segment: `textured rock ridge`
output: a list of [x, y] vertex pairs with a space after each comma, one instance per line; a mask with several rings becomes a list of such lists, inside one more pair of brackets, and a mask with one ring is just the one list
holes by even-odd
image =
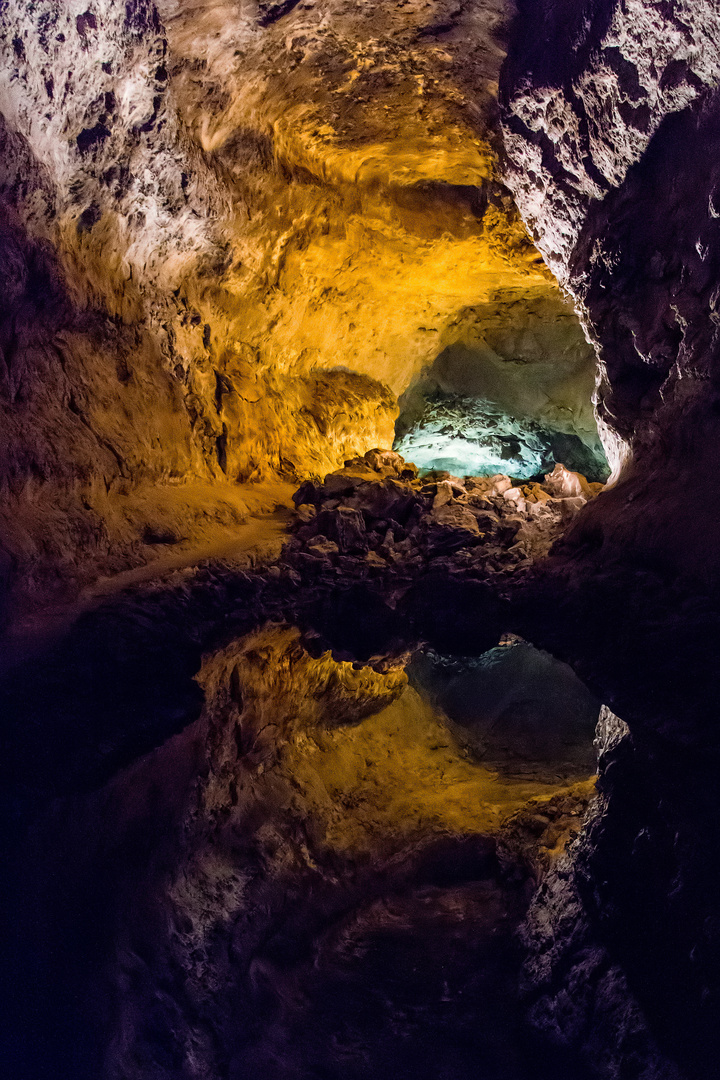
[[514, 43], [504, 75], [507, 110], [504, 119], [504, 139], [510, 162], [507, 176], [546, 259], [564, 284], [569, 282], [593, 203], [602, 202], [608, 193], [622, 186], [631, 168], [639, 162], [666, 117], [682, 112], [718, 86], [720, 61], [718, 42], [720, 18], [714, 4], [676, 1], [664, 4], [635, 0], [625, 3], [590, 0], [580, 4], [521, 4]]
[[[717, 715], [712, 660], [718, 641], [718, 512], [713, 500], [697, 500], [697, 478], [714, 475], [719, 458], [717, 381], [718, 174], [716, 154], [720, 75], [718, 9], [714, 3], [638, 0], [570, 4], [521, 3], [501, 89], [508, 183], [543, 255], [574, 300], [599, 359], [597, 411], [619, 482], [586, 509], [563, 537], [535, 582], [544, 603], [561, 596], [555, 632], [543, 617], [533, 621], [539, 641], [580, 666], [600, 696], [628, 722], [629, 734], [609, 741], [600, 760], [599, 802], [564, 871], [537, 901], [533, 934], [546, 921], [535, 968], [537, 1021], [588, 1053], [599, 1076], [702, 1076], [717, 1070], [718, 987], [712, 969], [719, 936], [707, 898], [716, 895], [716, 820]], [[644, 1016], [640, 1026], [623, 1024], [638, 1008]], [[617, 1057], [618, 1031], [625, 1048]]]

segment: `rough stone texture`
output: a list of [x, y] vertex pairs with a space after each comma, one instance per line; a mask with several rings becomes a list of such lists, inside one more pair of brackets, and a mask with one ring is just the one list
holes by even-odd
[[[439, 566], [455, 579], [485, 580], [532, 564], [546, 554], [562, 532], [564, 523], [575, 515], [597, 494], [600, 484], [589, 485], [583, 477], [558, 465], [542, 484], [530, 483], [516, 489], [508, 476], [440, 479], [448, 473], [416, 479], [398, 454], [381, 455], [374, 451], [346, 464], [343, 470], [327, 476], [322, 484], [304, 483], [293, 496], [297, 511], [293, 537], [287, 545], [281, 561], [301, 574], [308, 585], [372, 578], [386, 595], [399, 596], [414, 580], [421, 594], [423, 576]], [[349, 604], [346, 610], [348, 640], [358, 640], [355, 636], [360, 615]], [[398, 608], [408, 618], [407, 601], [404, 597]], [[336, 620], [342, 624], [343, 604], [340, 600]], [[374, 616], [381, 625], [384, 616], [369, 612], [371, 624]], [[401, 632], [402, 621], [397, 621], [396, 632]]]
[[682, 755], [646, 730], [635, 736], [609, 709], [603, 708], [598, 727], [599, 764], [598, 799], [590, 806], [581, 836], [569, 850], [569, 857], [555, 867], [536, 894], [523, 934], [527, 947], [526, 990], [534, 1023], [560, 1045], [579, 1048], [595, 1077], [692, 1078], [713, 1072], [717, 1051], [718, 991], [713, 969], [717, 950], [715, 907], [716, 871], [706, 861], [714, 846], [717, 812], [708, 775], [717, 768], [717, 751], [687, 749]]
[[[73, 997], [53, 1002], [52, 1015], [72, 1024], [56, 1035], [75, 1076], [187, 1078], [342, 1076], [388, 1080], [403, 1071], [430, 1080], [446, 1067], [452, 1076], [474, 1076], [478, 1055], [492, 1061], [497, 1080], [556, 1077], [554, 1048], [547, 1046], [541, 1067], [516, 994], [518, 958], [511, 934], [527, 907], [537, 849], [552, 863], [550, 828], [561, 834], [587, 800], [591, 783], [557, 775], [554, 761], [540, 764], [537, 775], [504, 778], [467, 757], [435, 709], [416, 695], [401, 668], [383, 673], [306, 652], [297, 629], [271, 624], [207, 656], [198, 677], [206, 699], [202, 715], [185, 730], [93, 793], [56, 806], [55, 853], [46, 855], [65, 892], [54, 918], [68, 929], [56, 962], [60, 968], [84, 931], [76, 912], [93, 924], [100, 943], [76, 959], [65, 976]], [[545, 812], [543, 827], [516, 849], [521, 827], [505, 836], [502, 822], [526, 808], [526, 816]], [[39, 1037], [56, 1053], [52, 1030]], [[73, 1022], [84, 1036], [71, 1044]]]
[[[528, 290], [533, 327], [537, 305], [553, 308], [559, 294], [497, 176], [498, 133], [496, 87], [508, 29], [505, 2], [360, 5], [334, 0], [286, 4], [139, 2], [9, 2], [0, 7], [0, 73], [2, 242], [5, 304], [2, 318], [3, 488], [9, 495], [3, 542], [8, 573], [40, 603], [57, 587], [51, 567], [83, 579], [77, 563], [96, 561], [85, 576], [111, 571], [110, 552], [142, 561], [106, 503], [144, 485], [257, 480], [277, 472], [322, 474], [358, 452], [391, 443], [398, 396], [443, 347], [477, 336], [476, 325]], [[572, 406], [582, 412], [589, 359], [577, 342], [578, 391]], [[41, 522], [48, 516], [62, 542], [44, 551]], [[185, 525], [190, 534], [202, 518], [202, 508], [188, 507]], [[534, 347], [518, 342], [520, 358], [532, 359]]]
[[401, 414], [396, 429], [401, 436], [420, 414], [426, 397], [434, 392], [478, 397], [498, 405], [516, 417], [535, 419], [553, 430], [576, 435], [593, 444], [598, 439], [591, 401], [595, 377], [594, 351], [585, 338], [572, 305], [559, 293], [551, 293], [545, 288], [526, 288], [496, 293], [492, 300], [461, 310], [439, 337], [437, 358], [400, 398]]
[[[318, 697], [345, 719], [337, 665], [370, 659], [386, 678], [410, 632], [449, 652], [484, 651], [508, 627], [572, 660], [631, 729], [605, 747], [599, 803], [562, 874], [536, 902], [527, 987], [537, 1031], [565, 1045], [573, 1077], [711, 1077], [720, 1057], [718, 883], [717, 596], [689, 591], [688, 577], [717, 585], [718, 502], [705, 490], [717, 468], [716, 275], [718, 12], [710, 2], [522, 2], [504, 86], [508, 180], [544, 254], [580, 308], [603, 369], [598, 406], [611, 450], [628, 461], [620, 484], [585, 508], [585, 493], [563, 497], [500, 476], [466, 487], [427, 490], [382, 453], [302, 492], [297, 533], [276, 565], [257, 575], [208, 566], [83, 619], [43, 667], [30, 661], [3, 690], [16, 722], [4, 762], [19, 807], [101, 779], [194, 720], [196, 725], [78, 807], [43, 809], [80, 832], [81, 867], [69, 883], [55, 935], [41, 926], [23, 994], [43, 996], [43, 950], [61, 987], [88, 989], [89, 968], [118, 996], [97, 994], [96, 1045], [77, 1038], [60, 993], [48, 1036], [74, 1045], [76, 1075], [97, 1076], [103, 1049], [116, 1076], [242, 1075], [248, 1063], [284, 1075], [272, 1052], [314, 1029], [287, 1019], [316, 969], [308, 955], [277, 959], [298, 938], [314, 959], [333, 953], [298, 931], [325, 907], [327, 882], [374, 879], [363, 858], [338, 861], [326, 835], [343, 833], [331, 777], [312, 767]], [[113, 552], [111, 499], [135, 497], [142, 483], [247, 480], [276, 470], [321, 474], [371, 445], [388, 445], [398, 393], [445, 348], [445, 363], [479, 341], [478, 318], [493, 323], [483, 341], [505, 362], [495, 305], [519, 294], [533, 326], [537, 298], [558, 296], [496, 174], [495, 85], [505, 44], [504, 11], [490, 3], [374, 5], [340, 3], [67, 3], [2, 3], [2, 367], [7, 508], [1, 578], [32, 572], [41, 597], [49, 572], [72, 573], [81, 547]], [[340, 660], [298, 654], [256, 641], [242, 681], [232, 638], [266, 618], [280, 622], [289, 603], [314, 644], [331, 643]], [[483, 841], [471, 854], [498, 906], [508, 868]], [[152, 548], [185, 525], [146, 515], [135, 520]], [[396, 796], [395, 775], [361, 805], [359, 818], [372, 833], [374, 801]], [[578, 521], [536, 575], [531, 563], [579, 510]], [[207, 711], [190, 681], [206, 649]], [[79, 949], [42, 949], [63, 939], [66, 918]], [[78, 882], [86, 916], [78, 943]], [[545, 1052], [530, 1058], [562, 1076]], [[522, 828], [540, 828], [535, 806]]]
[[[717, 698], [713, 669], [718, 640], [718, 511], [714, 499], [698, 498], [698, 478], [714, 475], [720, 455], [717, 419], [717, 122], [720, 105], [720, 24], [715, 3], [610, 1], [601, 3], [522, 3], [502, 89], [508, 182], [542, 253], [574, 298], [600, 361], [598, 407], [608, 448], [615, 457], [617, 484], [577, 517], [536, 582], [535, 605], [561, 598], [553, 629], [542, 616], [535, 623], [545, 644], [580, 666], [598, 692], [628, 722], [630, 733], [606, 750], [601, 768], [601, 802], [573, 856], [572, 879], [579, 905], [564, 926], [565, 951], [532, 977], [554, 984], [541, 1023], [577, 988], [585, 950], [602, 948], [621, 971], [663, 1057], [659, 1062], [650, 1046], [623, 1061], [614, 1059], [608, 1039], [605, 1075], [666, 1076], [673, 1062], [684, 1077], [716, 1072], [718, 1055], [717, 919]], [[570, 1044], [584, 1043], [591, 1016], [616, 1007], [618, 990], [599, 979], [574, 1030], [569, 1008], [566, 1036]], [[548, 895], [538, 905], [561, 912], [564, 902]]]
[[[685, 572], [717, 577], [716, 556], [707, 557], [707, 535], [717, 527], [716, 512], [710, 504], [693, 513], [688, 505], [690, 475], [712, 469], [717, 458], [716, 317], [717, 200], [716, 140], [720, 59], [720, 17], [713, 3], [634, 3], [521, 4], [516, 38], [504, 78], [504, 130], [508, 161], [506, 178], [546, 260], [572, 295], [600, 360], [598, 408], [610, 456], [625, 480], [601, 508], [608, 532], [641, 555]], [[662, 502], [649, 508], [646, 487], [662, 478], [665, 490]], [[590, 528], [600, 523], [591, 513], [585, 519]]]
[[564, 284], [571, 280], [573, 259], [584, 235], [591, 208], [625, 183], [633, 166], [639, 162], [667, 116], [681, 113], [718, 85], [718, 13], [713, 4], [674, 0], [670, 3], [653, 3], [646, 0], [587, 0], [583, 4], [560, 3], [520, 4], [513, 51], [505, 71], [505, 143], [510, 161], [509, 177], [543, 252]]

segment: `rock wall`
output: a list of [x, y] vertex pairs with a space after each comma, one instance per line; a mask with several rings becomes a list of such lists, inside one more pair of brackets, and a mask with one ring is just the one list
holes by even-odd
[[504, 131], [508, 161], [506, 177], [542, 254], [574, 299], [599, 358], [598, 410], [610, 455], [624, 481], [586, 523], [615, 537], [607, 546], [623, 546], [667, 569], [717, 579], [717, 557], [708, 551], [707, 536], [717, 527], [717, 514], [710, 504], [697, 513], [690, 498], [691, 477], [715, 468], [718, 459], [717, 412], [717, 170], [714, 166], [720, 73], [719, 16], [713, 3], [636, 3], [526, 4], [520, 7], [516, 36], [504, 77]]
[[111, 560], [142, 561], [148, 555], [135, 540], [126, 497], [137, 485], [207, 483], [204, 509], [187, 503], [186, 533], [214, 506], [213, 484], [328, 471], [357, 453], [392, 442], [397, 397], [449, 341], [463, 341], [466, 327], [504, 307], [508, 290], [556, 300], [558, 293], [496, 172], [499, 147], [496, 95], [510, 9], [503, 1], [362, 6], [327, 0], [288, 5], [101, 0], [27, 4], [11, 0], [1, 5], [0, 107], [3, 147], [0, 183], [5, 290], [0, 375], [3, 409], [4, 571], [40, 603], [62, 588], [61, 578], [109, 572]]
[[718, 9], [713, 3], [602, 2], [522, 4], [502, 88], [508, 183], [543, 255], [574, 299], [599, 358], [598, 409], [619, 482], [578, 517], [530, 588], [536, 613], [522, 631], [575, 663], [606, 702], [628, 722], [624, 733], [609, 714], [601, 728], [600, 799], [567, 866], [537, 900], [528, 940], [537, 947], [528, 972], [537, 1023], [568, 1046], [582, 1046], [598, 1076], [695, 1077], [714, 1072], [718, 1054], [717, 922], [712, 910], [717, 864], [717, 711], [713, 657], [718, 647], [718, 513], [713, 500], [698, 499], [699, 482], [714, 475], [720, 455], [717, 419], [717, 139], [720, 69]]

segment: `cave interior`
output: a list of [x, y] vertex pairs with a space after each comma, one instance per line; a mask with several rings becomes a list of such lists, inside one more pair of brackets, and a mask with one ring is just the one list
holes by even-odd
[[720, 652], [720, 510], [711, 490], [720, 462], [720, 13], [711, 0], [36, 0], [3, 0], [0, 12], [0, 688], [3, 832], [2, 1073], [11, 1080], [704, 1080], [720, 1077], [720, 735], [716, 658]]

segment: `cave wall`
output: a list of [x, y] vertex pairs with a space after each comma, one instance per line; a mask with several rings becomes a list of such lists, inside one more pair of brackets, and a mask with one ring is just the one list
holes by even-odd
[[179, 532], [189, 537], [217, 506], [219, 485], [325, 472], [374, 445], [391, 445], [398, 397], [448, 342], [467, 337], [461, 326], [502, 307], [509, 290], [558, 300], [558, 287], [530, 241], [510, 195], [498, 178], [497, 84], [512, 9], [503, 1], [360, 6], [337, 0], [284, 4], [141, 2], [8, 3], [1, 5], [0, 107], [3, 147], [0, 186], [5, 287], [0, 374], [3, 414], [3, 573], [38, 604], [91, 576], [149, 558], [131, 501], [137, 489], [206, 484], [204, 499], [186, 500]]
[[715, 470], [719, 452], [717, 420], [717, 174], [716, 160], [720, 24], [714, 3], [637, 3], [521, 4], [516, 37], [504, 75], [504, 134], [508, 158], [506, 179], [546, 261], [573, 297], [588, 334], [598, 350], [600, 370], [597, 406], [608, 452], [623, 482], [586, 521], [584, 527], [601, 528], [608, 540], [600, 558], [622, 546], [670, 574], [685, 573], [717, 580], [717, 558], [707, 542], [719, 524], [714, 506], [692, 507], [692, 478]]
[[[597, 0], [585, 3], [522, 3], [502, 90], [508, 182], [541, 252], [572, 296], [599, 357], [598, 411], [618, 482], [573, 524], [540, 574], [535, 620], [524, 631], [573, 661], [626, 726], [607, 712], [600, 727], [600, 798], [568, 863], [538, 898], [530, 932], [529, 984], [539, 1026], [567, 1045], [583, 1046], [599, 1077], [694, 1077], [717, 1070], [719, 995], [717, 979], [717, 701], [714, 658], [718, 645], [718, 512], [713, 500], [698, 500], [698, 490], [714, 476], [720, 456], [717, 384], [717, 126], [720, 73], [718, 9], [713, 3]], [[637, 1003], [644, 1014], [654, 1047], [638, 1029], [617, 1060]], [[551, 628], [545, 612], [561, 596]]]

